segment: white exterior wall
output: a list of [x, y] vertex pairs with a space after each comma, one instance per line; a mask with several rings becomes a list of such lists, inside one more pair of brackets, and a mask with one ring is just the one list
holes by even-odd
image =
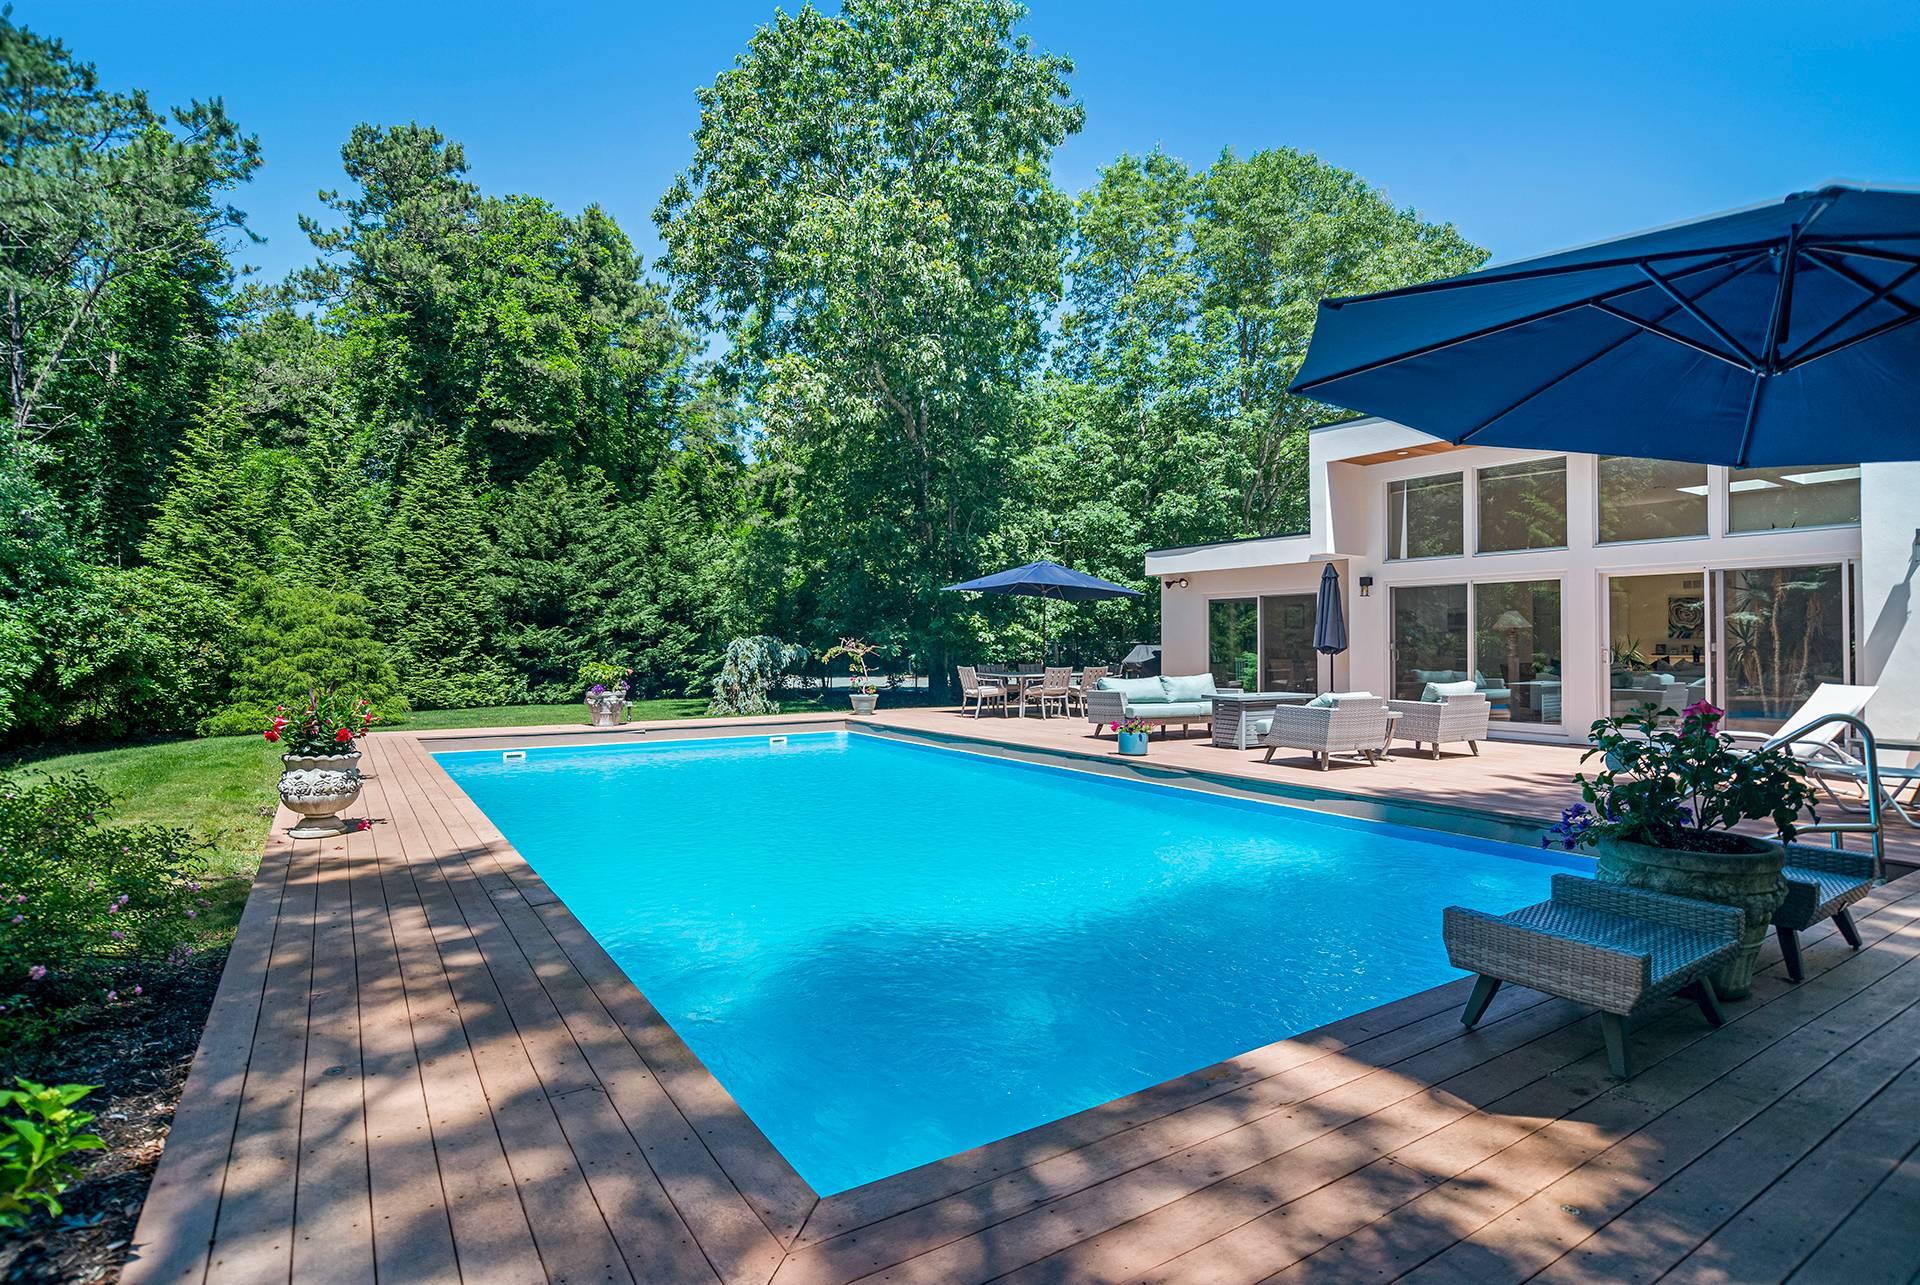
[[[1872, 713], [1883, 736], [1920, 737], [1920, 629], [1907, 628], [1915, 575], [1914, 548], [1920, 517], [1920, 465], [1868, 465], [1863, 471], [1863, 526], [1728, 534], [1724, 468], [1709, 469], [1708, 536], [1683, 539], [1599, 545], [1597, 456], [1567, 453], [1568, 547], [1559, 549], [1387, 562], [1387, 483], [1396, 480], [1455, 472], [1465, 473], [1465, 547], [1472, 549], [1477, 528], [1475, 469], [1561, 454], [1476, 447], [1367, 465], [1346, 464], [1345, 458], [1429, 443], [1433, 439], [1397, 424], [1369, 419], [1312, 435], [1310, 511], [1313, 529], [1307, 537], [1233, 543], [1147, 556], [1146, 572], [1162, 577], [1163, 673], [1199, 672], [1207, 668], [1207, 601], [1218, 598], [1312, 591], [1327, 559], [1341, 571], [1350, 645], [1334, 675], [1333, 689], [1390, 692], [1390, 592], [1395, 585], [1553, 579], [1562, 582], [1562, 723], [1557, 727], [1496, 723], [1502, 736], [1578, 741], [1609, 710], [1605, 575], [1845, 562], [1856, 563], [1859, 589], [1854, 596], [1857, 680], [1882, 684]], [[1359, 596], [1357, 580], [1374, 577], [1370, 596]], [[1186, 589], [1166, 587], [1184, 576]]]

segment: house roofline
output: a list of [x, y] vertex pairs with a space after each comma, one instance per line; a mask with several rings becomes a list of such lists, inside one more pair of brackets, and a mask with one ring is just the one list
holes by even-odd
[[1192, 545], [1147, 550], [1143, 557], [1165, 557], [1259, 541], [1305, 538], [1310, 535], [1309, 531], [1302, 530], [1234, 538]]

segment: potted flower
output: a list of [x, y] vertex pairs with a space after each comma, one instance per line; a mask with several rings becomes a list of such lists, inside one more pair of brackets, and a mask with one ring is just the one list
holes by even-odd
[[629, 694], [631, 669], [598, 662], [581, 666], [581, 680], [589, 684], [583, 699], [590, 713], [591, 725], [597, 727], [618, 725], [625, 722], [630, 708]]
[[1117, 734], [1120, 755], [1127, 756], [1146, 756], [1152, 724], [1145, 719], [1135, 716], [1130, 716], [1122, 720], [1111, 723], [1109, 728]]
[[283, 744], [283, 772], [277, 789], [284, 804], [303, 819], [288, 833], [295, 838], [329, 837], [350, 828], [337, 815], [357, 799], [363, 786], [355, 740], [369, 729], [374, 719], [369, 700], [341, 696], [332, 686], [311, 689], [305, 708], [290, 713], [287, 706], [279, 706], [263, 737], [270, 743]]
[[1799, 764], [1782, 748], [1738, 752], [1718, 728], [1724, 711], [1700, 701], [1682, 711], [1679, 723], [1663, 725], [1654, 706], [1592, 724], [1588, 759], [1599, 756], [1605, 768], [1591, 776], [1576, 774], [1584, 802], [1567, 809], [1542, 844], [1596, 849], [1599, 880], [1736, 906], [1746, 915], [1740, 953], [1715, 978], [1716, 989], [1726, 998], [1739, 999], [1749, 994], [1757, 953], [1786, 891], [1781, 872], [1785, 853], [1780, 842], [1737, 832], [1732, 828], [1746, 821], [1768, 821], [1790, 842], [1802, 812], [1811, 814], [1815, 796]]
[[825, 663], [841, 656], [848, 657], [850, 673], [853, 683], [850, 700], [854, 714], [858, 716], [871, 716], [877, 707], [878, 690], [869, 677], [868, 657], [878, 649], [875, 645], [857, 638], [847, 637], [823, 653], [821, 659]]

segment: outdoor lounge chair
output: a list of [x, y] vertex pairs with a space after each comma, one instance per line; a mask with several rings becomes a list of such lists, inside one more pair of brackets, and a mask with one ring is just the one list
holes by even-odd
[[1569, 874], [1555, 874], [1550, 900], [1500, 915], [1454, 906], [1444, 910], [1444, 941], [1453, 966], [1479, 974], [1461, 1019], [1469, 1029], [1478, 1023], [1501, 984], [1510, 982], [1600, 1009], [1610, 1068], [1622, 1080], [1632, 1076], [1627, 1036], [1629, 1022], [1676, 994], [1688, 993], [1715, 1027], [1724, 1021], [1711, 977], [1738, 952], [1744, 912], [1736, 907], [1640, 890]]
[[[1877, 690], [1875, 686], [1822, 683], [1781, 725], [1781, 731], [1772, 734], [1730, 729], [1724, 733], [1739, 744], [1755, 748], [1785, 748], [1841, 810], [1858, 811], [1863, 807], [1867, 788], [1867, 765], [1846, 747], [1847, 725], [1836, 721], [1797, 736], [1793, 734], [1813, 720], [1836, 713], [1859, 717]], [[1909, 826], [1920, 826], [1920, 821], [1897, 798], [1900, 788], [1911, 786], [1920, 789], [1920, 768], [1879, 765], [1883, 807], [1890, 807]], [[1859, 790], [1859, 797], [1848, 798], [1833, 787], [1840, 780]]]
[[974, 701], [974, 718], [978, 718], [985, 703], [993, 702], [998, 704], [1004, 717], [1006, 710], [1008, 693], [1005, 687], [980, 681], [975, 666], [958, 666], [957, 671], [962, 697], [962, 710], [964, 714], [967, 701]]
[[1492, 706], [1484, 694], [1475, 692], [1468, 694], [1447, 694], [1432, 700], [1390, 700], [1388, 706], [1400, 715], [1393, 728], [1395, 740], [1412, 740], [1417, 751], [1421, 745], [1431, 745], [1431, 758], [1440, 759], [1442, 743], [1466, 742], [1474, 755], [1478, 755], [1477, 740], [1487, 739]]
[[1213, 709], [1212, 700], [1217, 690], [1211, 674], [1126, 679], [1109, 676], [1100, 678], [1093, 689], [1085, 693], [1086, 713], [1098, 736], [1099, 728], [1131, 717], [1159, 726], [1164, 737], [1168, 726], [1179, 722], [1184, 734], [1196, 723], [1210, 729]]
[[1275, 749], [1288, 748], [1313, 753], [1322, 772], [1329, 769], [1333, 754], [1361, 754], [1371, 767], [1390, 742], [1393, 715], [1388, 702], [1368, 693], [1337, 693], [1323, 695], [1304, 705], [1282, 705], [1275, 708], [1269, 718], [1257, 720], [1253, 726], [1266, 750], [1263, 762], [1271, 762]]
[[1788, 894], [1773, 920], [1789, 979], [1798, 983], [1805, 978], [1798, 933], [1830, 917], [1847, 943], [1857, 951], [1863, 943], [1849, 913], [1852, 905], [1866, 896], [1874, 886], [1875, 864], [1871, 855], [1789, 842], [1786, 846], [1787, 863], [1783, 871]]

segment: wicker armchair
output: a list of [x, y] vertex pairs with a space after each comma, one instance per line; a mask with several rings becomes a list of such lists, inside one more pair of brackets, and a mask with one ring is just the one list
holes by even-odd
[[1478, 1022], [1503, 981], [1599, 1008], [1611, 1069], [1621, 1080], [1632, 1076], [1626, 1036], [1629, 1022], [1659, 1002], [1682, 992], [1691, 996], [1711, 1023], [1720, 1026], [1722, 1018], [1711, 974], [1737, 953], [1745, 913], [1736, 907], [1649, 892], [1568, 874], [1553, 875], [1551, 900], [1498, 916], [1457, 906], [1445, 909], [1443, 935], [1451, 963], [1479, 975], [1461, 1020], [1470, 1028]]
[[978, 677], [976, 668], [971, 666], [958, 666], [957, 671], [962, 697], [962, 710], [964, 714], [968, 700], [974, 702], [974, 718], [978, 718], [985, 703], [998, 703], [1003, 717], [1006, 711], [1008, 693], [1005, 687], [990, 683], [983, 683]]
[[1434, 701], [1391, 700], [1388, 705], [1400, 715], [1394, 727], [1394, 739], [1414, 741], [1416, 751], [1423, 745], [1431, 746], [1431, 757], [1438, 760], [1442, 743], [1466, 742], [1477, 757], [1477, 741], [1487, 738], [1492, 705], [1482, 692], [1466, 694], [1445, 695]]
[[1275, 749], [1288, 748], [1313, 753], [1321, 771], [1329, 770], [1332, 754], [1363, 754], [1369, 766], [1377, 765], [1378, 755], [1385, 751], [1391, 735], [1389, 702], [1367, 695], [1335, 696], [1331, 706], [1283, 705], [1275, 708], [1261, 743], [1267, 749], [1263, 761], [1271, 763]]
[[1873, 858], [1866, 854], [1792, 843], [1786, 845], [1787, 859], [1783, 871], [1788, 893], [1773, 921], [1790, 981], [1804, 981], [1804, 969], [1798, 937], [1800, 932], [1830, 917], [1851, 948], [1860, 950], [1862, 942], [1849, 908], [1868, 894], [1874, 885], [1875, 871]]

